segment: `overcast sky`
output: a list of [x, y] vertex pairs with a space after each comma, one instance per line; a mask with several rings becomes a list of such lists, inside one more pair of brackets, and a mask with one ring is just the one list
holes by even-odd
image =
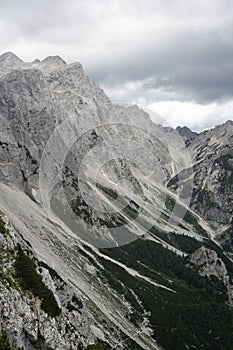
[[78, 61], [82, 63], [87, 74], [94, 78], [105, 90], [113, 102], [137, 103], [150, 108], [165, 117], [172, 126], [185, 125], [197, 130], [211, 127], [233, 118], [233, 0], [73, 0], [36, 0], [0, 0], [0, 54], [6, 51], [12, 51], [24, 60], [30, 61], [34, 59], [57, 54], [64, 58], [67, 62]]

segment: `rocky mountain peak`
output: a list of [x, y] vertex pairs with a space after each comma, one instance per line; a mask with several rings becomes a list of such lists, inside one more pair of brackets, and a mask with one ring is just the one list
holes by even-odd
[[59, 64], [63, 65], [67, 63], [59, 56], [57, 55], [53, 56], [49, 56], [42, 60], [41, 63], [48, 63], [55, 64]]
[[176, 130], [184, 140], [186, 144], [189, 144], [193, 139], [194, 141], [195, 137], [199, 134], [197, 133], [192, 131], [192, 130], [185, 126], [184, 127], [178, 126], [176, 129]]
[[38, 69], [42, 71], [46, 74], [54, 70], [59, 69], [66, 66], [66, 62], [59, 56], [57, 55], [53, 56], [49, 56], [42, 60], [36, 59], [34, 61], [30, 62], [25, 62], [18, 57], [13, 53], [9, 52], [7, 52], [0, 56], [0, 77], [2, 77], [12, 72], [12, 71], [20, 69], [21, 70], [26, 70], [34, 68]]
[[218, 125], [213, 129], [212, 128], [212, 133], [214, 136], [221, 137], [227, 137], [232, 136], [233, 128], [233, 122], [232, 120], [228, 120], [228, 121], [222, 124]]
[[2, 63], [7, 61], [12, 63], [17, 62], [23, 62], [20, 58], [13, 53], [11, 52], [7, 52], [3, 54], [0, 57], [0, 61], [1, 65]]
[[9, 73], [14, 70], [21, 68], [23, 68], [24, 64], [24, 62], [18, 57], [14, 54], [10, 52], [7, 52], [0, 56], [0, 77], [1, 77]]

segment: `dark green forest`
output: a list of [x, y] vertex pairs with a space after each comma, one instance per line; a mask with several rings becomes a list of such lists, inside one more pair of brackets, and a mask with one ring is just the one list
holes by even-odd
[[134, 307], [134, 314], [129, 316], [135, 324], [139, 323], [142, 310], [132, 294], [131, 290], [141, 299], [144, 308], [151, 311], [150, 322], [153, 329], [155, 338], [165, 349], [174, 350], [185, 350], [189, 348], [208, 350], [232, 350], [233, 338], [233, 312], [228, 305], [225, 286], [218, 280], [200, 277], [195, 270], [185, 267], [185, 259], [151, 241], [138, 240], [130, 244], [119, 248], [103, 249], [104, 253], [119, 261], [160, 282], [174, 290], [173, 292], [154, 286], [139, 278], [133, 277], [122, 268], [104, 258], [100, 259], [106, 270], [101, 277], [127, 299]]
[[24, 290], [28, 290], [32, 292], [34, 296], [38, 296], [42, 301], [41, 305], [42, 309], [52, 317], [59, 316], [61, 313], [61, 309], [59, 308], [55, 298], [51, 290], [49, 290], [47, 286], [43, 283], [42, 276], [36, 271], [36, 266], [32, 259], [26, 255], [20, 246], [18, 246], [18, 250], [15, 265], [16, 276], [18, 277], [21, 286]]

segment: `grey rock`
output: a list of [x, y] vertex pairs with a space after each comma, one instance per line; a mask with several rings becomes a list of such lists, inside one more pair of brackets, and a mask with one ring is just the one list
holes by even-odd
[[232, 276], [230, 276], [228, 271], [222, 259], [218, 257], [216, 251], [207, 248], [203, 246], [190, 255], [187, 259], [187, 266], [196, 266], [198, 269], [198, 274], [201, 276], [205, 276], [209, 277], [214, 276], [221, 280], [227, 289], [229, 304], [233, 307], [233, 283]]
[[[83, 310], [83, 305], [74, 306], [79, 313], [79, 319], [70, 316], [69, 311], [65, 308], [74, 295], [71, 287], [66, 286], [66, 284], [57, 274], [57, 279], [53, 280], [47, 269], [43, 268], [44, 282], [54, 294], [59, 304], [63, 310], [63, 314], [56, 319], [49, 316], [41, 309], [41, 301], [35, 296], [28, 292], [22, 291], [19, 285], [15, 282], [10, 286], [8, 280], [13, 280], [14, 272], [14, 254], [10, 257], [6, 254], [4, 259], [4, 252], [15, 251], [18, 243], [17, 234], [6, 217], [1, 215], [9, 232], [5, 236], [0, 233], [1, 263], [1, 271], [7, 279], [1, 279], [0, 284], [0, 330], [3, 329], [7, 332], [13, 347], [23, 347], [28, 350], [35, 349], [37, 345], [41, 345], [43, 349], [59, 350], [77, 349], [77, 343], [94, 342], [96, 339], [90, 328], [90, 324], [94, 323], [92, 316]], [[67, 332], [67, 326], [70, 330], [75, 329], [75, 337], [71, 332]], [[29, 248], [25, 241], [25, 247]]]
[[182, 136], [185, 141], [186, 145], [188, 145], [195, 139], [198, 134], [198, 133], [192, 131], [192, 130], [185, 126], [183, 127], [178, 126], [176, 129], [178, 133]]
[[225, 265], [222, 260], [218, 257], [217, 253], [213, 250], [206, 248], [203, 246], [191, 255], [189, 259], [190, 264], [192, 264], [199, 267], [198, 271], [201, 276], [215, 276], [219, 279], [223, 279], [227, 274], [227, 270]]

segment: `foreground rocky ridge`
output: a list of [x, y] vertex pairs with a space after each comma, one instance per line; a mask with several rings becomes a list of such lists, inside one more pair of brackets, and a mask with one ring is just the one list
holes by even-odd
[[[59, 275], [45, 264], [41, 265], [37, 259], [31, 246], [17, 232], [11, 225], [5, 216], [1, 214], [0, 250], [1, 258], [0, 302], [0, 329], [5, 330], [10, 340], [12, 346], [17, 348], [36, 349], [41, 347], [48, 349], [84, 349], [88, 343], [94, 343], [98, 340], [92, 331], [95, 327], [95, 323], [92, 316], [85, 308], [81, 300], [74, 293], [71, 287], [66, 284]], [[55, 318], [46, 313], [41, 306], [41, 301], [38, 296], [29, 291], [22, 289], [19, 283], [20, 279], [15, 278], [15, 262], [17, 254], [17, 247], [19, 244], [37, 265], [38, 272], [43, 276], [43, 281], [53, 293], [59, 306], [62, 310], [61, 315]]]
[[[1, 207], [11, 216], [16, 232], [23, 232], [23, 242], [20, 238], [20, 244], [26, 242], [33, 251], [37, 263], [51, 272], [57, 281], [57, 276], [61, 276], [56, 283], [51, 284], [49, 279], [47, 280], [49, 288], [53, 290], [65, 306], [63, 311], [68, 310], [68, 317], [71, 324], [76, 325], [75, 333], [82, 335], [84, 345], [92, 341], [99, 343], [104, 341], [120, 349], [125, 347], [120, 343], [126, 343], [128, 347], [132, 346], [139, 349], [159, 348], [151, 337], [150, 327], [147, 324], [147, 317], [138, 320], [136, 325], [132, 323], [129, 316], [132, 314], [132, 305], [123, 297], [119, 296], [115, 289], [106, 283], [106, 273], [103, 264], [105, 261], [100, 253], [86, 246], [82, 246], [77, 238], [73, 235], [69, 229], [59, 225], [46, 216], [46, 212], [21, 191], [17, 190], [11, 190], [6, 186], [0, 185], [1, 189]], [[78, 307], [78, 313], [75, 311], [76, 305], [71, 301], [74, 294], [81, 300], [87, 311]], [[58, 290], [54, 291], [53, 284], [58, 284]], [[146, 314], [146, 310], [140, 306], [142, 314]], [[65, 288], [64, 295], [62, 291], [64, 285], [67, 285], [67, 293]], [[140, 305], [140, 301], [135, 296], [135, 303]], [[83, 319], [79, 313], [83, 311], [84, 311]], [[76, 338], [75, 340], [76, 347], [78, 344]], [[11, 214], [16, 212], [16, 217]], [[11, 209], [7, 208], [10, 203]], [[64, 282], [60, 283], [60, 278]]]

